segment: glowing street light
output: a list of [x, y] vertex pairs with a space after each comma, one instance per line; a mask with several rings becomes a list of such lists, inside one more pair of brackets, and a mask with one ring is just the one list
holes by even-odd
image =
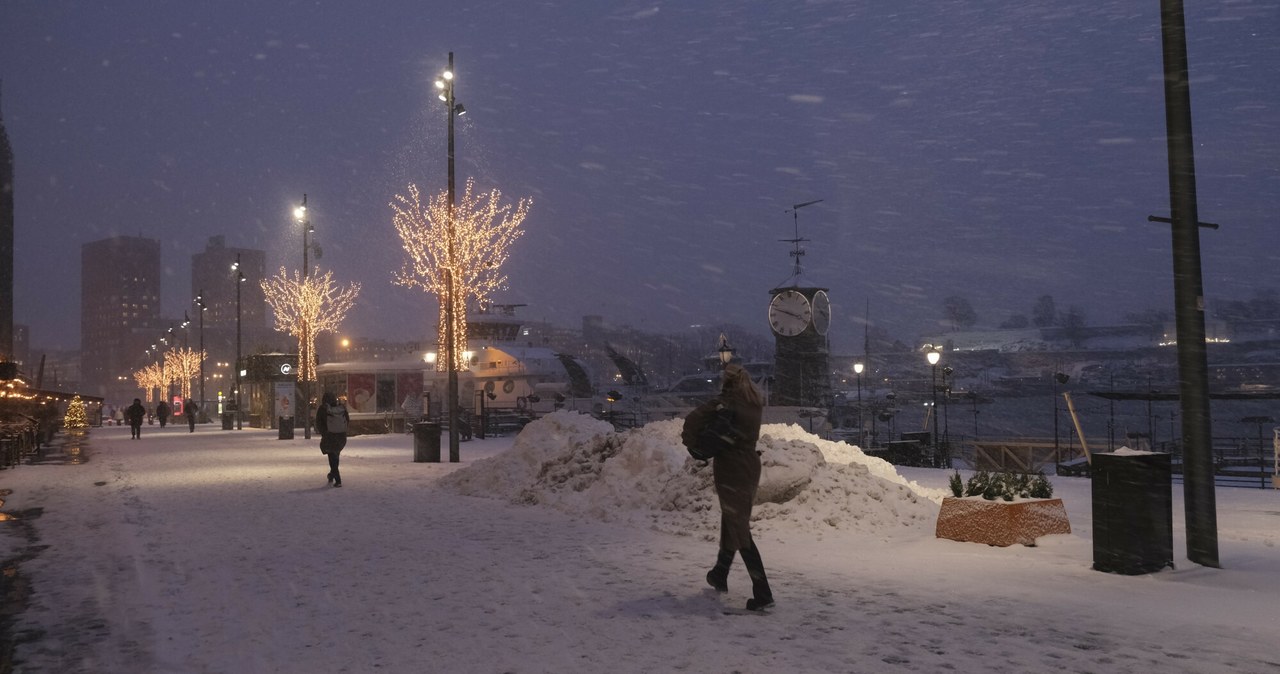
[[853, 363], [853, 369], [855, 373], [857, 382], [857, 403], [858, 413], [859, 447], [863, 446], [864, 440], [862, 394], [861, 379], [865, 366], [861, 361]]
[[[932, 405], [931, 409], [932, 423], [932, 439], [934, 447], [936, 453], [940, 446], [938, 439], [937, 396], [937, 365], [941, 358], [941, 354], [937, 347], [932, 347], [926, 353], [927, 360], [931, 368], [932, 382]], [[943, 447], [944, 465], [949, 465], [949, 458], [945, 456], [947, 450]]]
[[241, 361], [242, 357], [241, 286], [246, 279], [241, 266], [240, 254], [237, 252], [236, 259], [231, 268], [236, 278], [236, 315], [237, 319], [236, 342], [236, 356], [234, 368], [234, 399], [236, 422], [236, 430], [242, 430], [241, 401]]
[[455, 333], [456, 326], [455, 287], [456, 256], [455, 252], [456, 224], [454, 220], [455, 192], [455, 117], [465, 113], [465, 108], [455, 100], [454, 55], [450, 52], [448, 58], [448, 66], [435, 83], [440, 98], [447, 106], [447, 174], [448, 210], [447, 235], [448, 239], [447, 258], [444, 265], [446, 280], [445, 303], [445, 330], [447, 385], [447, 416], [449, 423], [449, 462], [460, 462], [458, 422], [458, 390]]

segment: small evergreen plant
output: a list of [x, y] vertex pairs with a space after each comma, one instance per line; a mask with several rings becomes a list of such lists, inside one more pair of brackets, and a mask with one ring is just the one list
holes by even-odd
[[1038, 471], [1034, 478], [1027, 474], [979, 471], [970, 477], [967, 483], [963, 483], [958, 470], [950, 477], [949, 485], [955, 497], [980, 496], [987, 500], [1002, 500], [1007, 502], [1019, 498], [1052, 498], [1052, 486], [1042, 471]]

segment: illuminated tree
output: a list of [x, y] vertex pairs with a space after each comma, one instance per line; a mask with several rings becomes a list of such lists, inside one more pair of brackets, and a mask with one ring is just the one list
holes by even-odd
[[298, 379], [305, 382], [316, 380], [315, 338], [319, 333], [336, 331], [357, 297], [360, 287], [356, 282], [343, 289], [334, 284], [331, 271], [320, 274], [314, 270], [305, 280], [298, 271], [291, 278], [282, 266], [277, 276], [262, 280], [261, 286], [275, 316], [275, 329], [297, 337], [299, 341], [299, 358]]
[[205, 352], [184, 347], [180, 349], [171, 349], [165, 352], [163, 370], [169, 381], [177, 381], [180, 385], [180, 395], [185, 399], [190, 397], [192, 388], [191, 380], [199, 375], [201, 363], [206, 356]]
[[[459, 364], [466, 342], [466, 302], [470, 298], [483, 307], [494, 292], [506, 287], [507, 277], [499, 271], [507, 259], [509, 246], [524, 233], [521, 227], [531, 205], [532, 200], [522, 199], [514, 206], [501, 203], [501, 194], [496, 188], [484, 195], [473, 192], [473, 180], [469, 179], [460, 200], [453, 208], [454, 228], [451, 242], [449, 228], [449, 203], [447, 190], [423, 203], [417, 186], [409, 184], [407, 196], [397, 195], [390, 205], [395, 210], [393, 221], [408, 257], [398, 272], [393, 274], [393, 282], [398, 285], [420, 288], [438, 297], [440, 306], [437, 334], [438, 353], [445, 353], [449, 271], [453, 271], [452, 313], [454, 317], [454, 362]], [[437, 370], [447, 368], [446, 358], [437, 358]]]
[[80, 397], [76, 394], [69, 403], [67, 410], [64, 416], [63, 427], [69, 429], [81, 429], [89, 427], [84, 403]]
[[[154, 394], [157, 390], [163, 391], [167, 386], [169, 382], [164, 366], [160, 363], [153, 363], [133, 373], [135, 380], [144, 393], [144, 397], [147, 402], [152, 402]], [[162, 399], [163, 393], [159, 393]]]

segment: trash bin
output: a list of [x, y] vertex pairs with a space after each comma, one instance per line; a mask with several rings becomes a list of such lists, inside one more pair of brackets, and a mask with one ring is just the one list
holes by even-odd
[[1172, 489], [1170, 455], [1166, 453], [1134, 452], [1092, 454], [1092, 497], [1094, 569], [1105, 572], [1132, 575], [1156, 572], [1167, 566], [1173, 568], [1172, 541]]
[[294, 438], [294, 416], [281, 416], [278, 420], [278, 426], [279, 430], [278, 439], [285, 440]]
[[414, 437], [414, 462], [440, 462], [441, 424], [434, 422], [419, 422], [413, 425]]
[[234, 413], [230, 412], [224, 412], [221, 416], [222, 426], [222, 430], [234, 430]]

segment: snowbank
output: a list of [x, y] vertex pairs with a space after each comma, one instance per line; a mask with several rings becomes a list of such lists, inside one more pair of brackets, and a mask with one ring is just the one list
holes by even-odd
[[[441, 486], [461, 494], [503, 499], [516, 503], [547, 505], [571, 514], [604, 521], [636, 520], [664, 532], [715, 538], [720, 527], [711, 467], [692, 460], [680, 442], [681, 419], [654, 422], [637, 429], [617, 433], [610, 424], [584, 415], [561, 411], [527, 425], [507, 452], [472, 464], [441, 478]], [[772, 424], [763, 426], [758, 448], [762, 453], [763, 473], [754, 516], [756, 530], [843, 530], [881, 537], [931, 535], [944, 490], [926, 488], [901, 477], [890, 463], [866, 455], [850, 444], [822, 440], [796, 425]]]

